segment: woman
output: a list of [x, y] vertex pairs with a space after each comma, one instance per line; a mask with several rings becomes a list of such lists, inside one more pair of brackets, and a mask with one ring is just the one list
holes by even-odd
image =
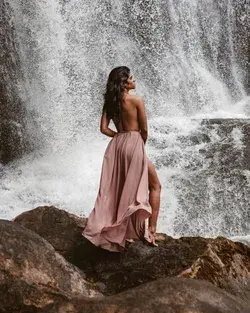
[[[160, 196], [161, 186], [153, 164], [149, 160], [146, 155], [144, 145], [147, 140], [148, 134], [147, 121], [144, 102], [141, 97], [129, 94], [130, 90], [135, 89], [135, 80], [128, 67], [122, 66], [113, 69], [109, 75], [106, 90], [104, 97], [104, 103], [100, 126], [100, 131], [104, 134], [112, 138], [105, 152], [103, 162], [99, 190], [94, 209], [89, 216], [87, 225], [82, 234], [94, 244], [108, 250], [117, 252], [124, 250], [126, 240], [138, 238], [155, 246], [156, 227], [160, 203]], [[114, 131], [109, 128], [110, 119], [114, 121], [117, 131]], [[149, 226], [147, 232], [145, 228], [145, 220], [149, 218]]]

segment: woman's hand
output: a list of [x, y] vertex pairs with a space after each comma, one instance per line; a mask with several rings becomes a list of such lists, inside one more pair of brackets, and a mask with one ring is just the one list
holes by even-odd
[[100, 125], [100, 129], [101, 133], [105, 134], [106, 136], [113, 137], [118, 133], [114, 131], [108, 127], [110, 122], [110, 118], [108, 117], [106, 112], [104, 111], [102, 115]]

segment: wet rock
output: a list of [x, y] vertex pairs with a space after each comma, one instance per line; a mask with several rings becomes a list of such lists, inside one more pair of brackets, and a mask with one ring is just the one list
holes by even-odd
[[147, 313], [248, 313], [250, 309], [249, 301], [243, 301], [236, 297], [229, 294], [221, 289], [214, 286], [210, 282], [187, 279], [169, 278], [157, 280], [129, 290], [125, 292], [99, 300], [74, 299], [73, 301], [62, 301], [55, 304], [48, 305], [41, 313], [57, 313], [61, 312], [76, 313], [116, 313], [136, 313], [140, 312]]
[[55, 249], [58, 252], [62, 255], [69, 261], [72, 263], [75, 263], [75, 254], [79, 246], [85, 241], [83, 236], [81, 234], [86, 224], [87, 219], [79, 217], [75, 215], [59, 209], [53, 206], [42, 206], [25, 212], [16, 217], [13, 221], [18, 224], [23, 226], [35, 232], [47, 240]]
[[[250, 123], [243, 126], [242, 129], [244, 136], [244, 156], [243, 167], [248, 170], [250, 170], [250, 137]], [[250, 88], [250, 82], [249, 84], [249, 90]]]
[[[84, 271], [88, 280], [102, 286], [102, 292], [109, 295], [114, 294], [151, 281], [159, 278], [166, 277], [181, 276], [207, 280], [215, 285], [243, 298], [250, 297], [250, 248], [241, 243], [237, 243], [222, 237], [213, 239], [198, 237], [184, 237], [179, 239], [175, 239], [163, 234], [158, 234], [159, 247], [154, 247], [148, 246], [139, 241], [129, 244], [125, 253], [114, 253], [95, 247], [83, 237], [81, 239], [81, 234], [85, 220], [83, 220], [80, 227], [76, 216], [70, 215], [66, 212], [53, 208], [44, 207], [35, 209], [24, 213], [13, 220], [36, 231], [51, 243], [55, 242], [57, 251], [63, 251], [64, 255], [72, 256], [69, 258], [79, 267]], [[75, 248], [72, 240], [67, 253], [65, 250], [65, 240], [72, 237], [75, 238]], [[54, 215], [59, 220], [64, 220], [63, 227], [66, 231], [61, 233], [61, 229], [56, 225]], [[46, 215], [46, 222], [40, 217]], [[75, 227], [75, 236], [73, 229]]]
[[190, 141], [195, 145], [197, 144], [198, 145], [202, 143], [209, 143], [211, 140], [207, 134], [203, 134], [202, 133], [195, 135], [191, 135], [190, 137]]
[[28, 229], [9, 221], [4, 220], [0, 220], [0, 312], [31, 312], [37, 308], [41, 308], [50, 303], [52, 303], [56, 300], [69, 299], [75, 296], [79, 296], [92, 297], [100, 295], [91, 284], [86, 281], [84, 273], [68, 262], [59, 254], [55, 252], [54, 248], [43, 238]]
[[215, 285], [232, 293], [232, 294], [239, 295], [243, 298], [248, 299], [250, 298], [250, 248], [247, 246], [239, 242], [234, 242], [223, 237], [219, 237], [215, 239], [211, 239], [207, 241], [206, 249], [204, 251], [190, 267], [178, 275], [180, 277], [187, 277], [206, 280], [209, 281]]
[[147, 246], [138, 241], [130, 245], [125, 253], [118, 255], [107, 254], [105, 255], [95, 252], [93, 259], [89, 253], [88, 262], [86, 257], [87, 249], [85, 251], [85, 257], [78, 264], [85, 272], [88, 278], [94, 281], [99, 281], [105, 284], [106, 287], [105, 294], [113, 294], [150, 281], [163, 277], [182, 276], [199, 279], [204, 279], [211, 282], [215, 285], [241, 297], [247, 299], [250, 295], [250, 249], [242, 244], [233, 242], [224, 238], [208, 239], [197, 237], [189, 237], [177, 239], [159, 235], [160, 239], [158, 247], [153, 247]]

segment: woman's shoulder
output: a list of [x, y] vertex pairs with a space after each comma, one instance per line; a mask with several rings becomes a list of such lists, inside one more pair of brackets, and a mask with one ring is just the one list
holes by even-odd
[[142, 102], [143, 100], [144, 99], [140, 96], [132, 94], [130, 94], [127, 96], [130, 101], [136, 104]]

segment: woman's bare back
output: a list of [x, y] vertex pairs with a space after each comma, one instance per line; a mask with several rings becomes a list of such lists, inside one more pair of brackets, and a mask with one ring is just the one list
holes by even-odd
[[143, 131], [141, 130], [147, 131], [147, 123], [145, 111], [145, 107], [142, 98], [134, 95], [126, 94], [125, 94], [122, 100], [121, 105], [121, 119], [119, 122], [114, 120], [113, 121], [115, 125], [118, 132], [127, 131]]

